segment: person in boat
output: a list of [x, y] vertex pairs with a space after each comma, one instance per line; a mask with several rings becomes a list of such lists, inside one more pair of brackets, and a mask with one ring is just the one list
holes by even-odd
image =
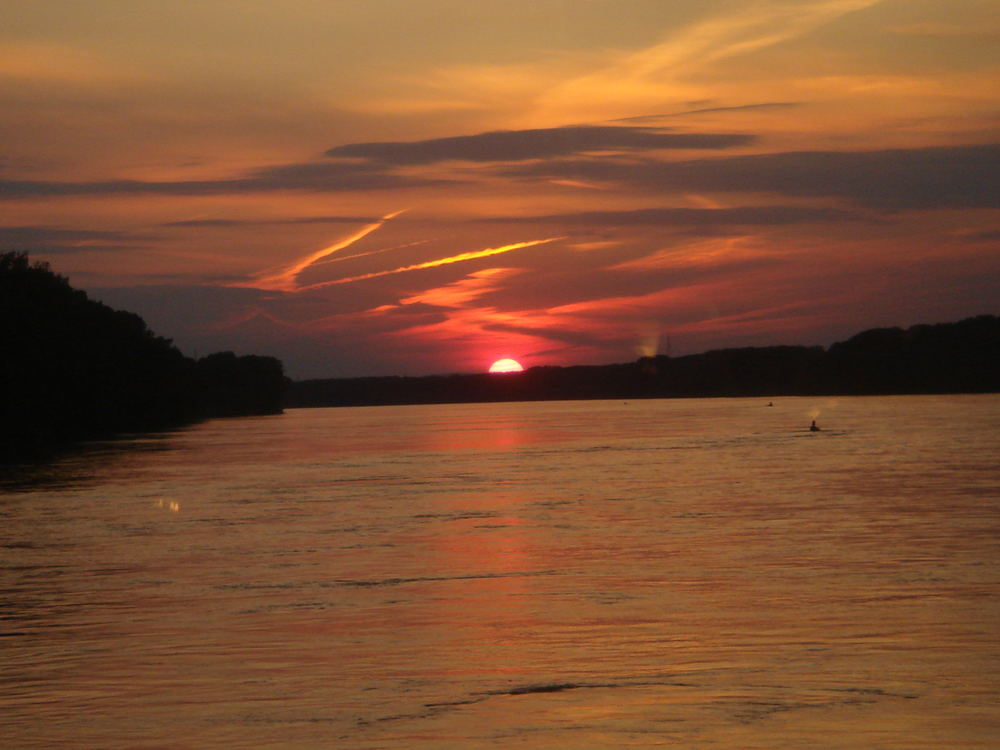
[[812, 420], [809, 430], [813, 432], [817, 432], [821, 430], [820, 429], [817, 425], [815, 420]]

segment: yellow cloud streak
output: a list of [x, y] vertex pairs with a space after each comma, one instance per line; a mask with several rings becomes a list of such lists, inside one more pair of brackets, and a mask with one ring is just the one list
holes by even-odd
[[431, 240], [420, 240], [386, 248], [380, 248], [378, 249], [350, 255], [331, 258], [323, 261], [322, 265], [356, 259], [368, 256], [415, 246], [423, 244], [427, 244]]
[[329, 286], [343, 284], [411, 271], [424, 269], [496, 255], [524, 248], [552, 242], [566, 238], [563, 236], [515, 243], [499, 247], [467, 252], [456, 255], [401, 267], [395, 269], [375, 272], [316, 284], [300, 288], [300, 291], [309, 290]]
[[269, 290], [294, 292], [300, 289], [297, 285], [296, 278], [303, 270], [325, 257], [352, 245], [380, 227], [388, 221], [402, 213], [406, 209], [386, 214], [378, 220], [365, 226], [334, 244], [312, 253], [297, 261], [283, 270], [271, 276], [259, 277], [253, 281], [234, 285]]

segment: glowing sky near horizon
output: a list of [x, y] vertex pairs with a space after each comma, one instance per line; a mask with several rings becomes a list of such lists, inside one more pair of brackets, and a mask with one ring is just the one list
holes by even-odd
[[826, 344], [870, 327], [945, 321], [1000, 310], [999, 20], [994, 0], [504, 0], [279, 0], [169, 4], [152, 0], [7, 3], [0, 41], [0, 249], [26, 250], [96, 298], [139, 314], [189, 355], [223, 349], [280, 356], [292, 377], [473, 372], [504, 356], [529, 366], [623, 362], [648, 354], [789, 343]]

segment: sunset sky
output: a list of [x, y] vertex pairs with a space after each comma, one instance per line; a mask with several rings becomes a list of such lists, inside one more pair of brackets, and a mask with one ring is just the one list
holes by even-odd
[[828, 344], [868, 327], [940, 322], [1000, 311], [1000, 13], [996, 0], [211, 0], [177, 3], [158, 0], [5, 0], [0, 38], [0, 250], [27, 250], [97, 300], [141, 314], [153, 330], [196, 357], [222, 349], [279, 356], [292, 378], [486, 371], [494, 360], [510, 356], [526, 366], [625, 362], [644, 355], [790, 343]]

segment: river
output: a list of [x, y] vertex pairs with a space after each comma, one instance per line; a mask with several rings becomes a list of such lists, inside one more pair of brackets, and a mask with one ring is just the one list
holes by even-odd
[[969, 395], [830, 398], [711, 399], [522, 403], [291, 410], [279, 416], [208, 421], [179, 431], [90, 444], [52, 463], [8, 475], [0, 487], [0, 636], [0, 743], [5, 748], [464, 750], [480, 748], [996, 748], [1000, 738], [1000, 396]]

